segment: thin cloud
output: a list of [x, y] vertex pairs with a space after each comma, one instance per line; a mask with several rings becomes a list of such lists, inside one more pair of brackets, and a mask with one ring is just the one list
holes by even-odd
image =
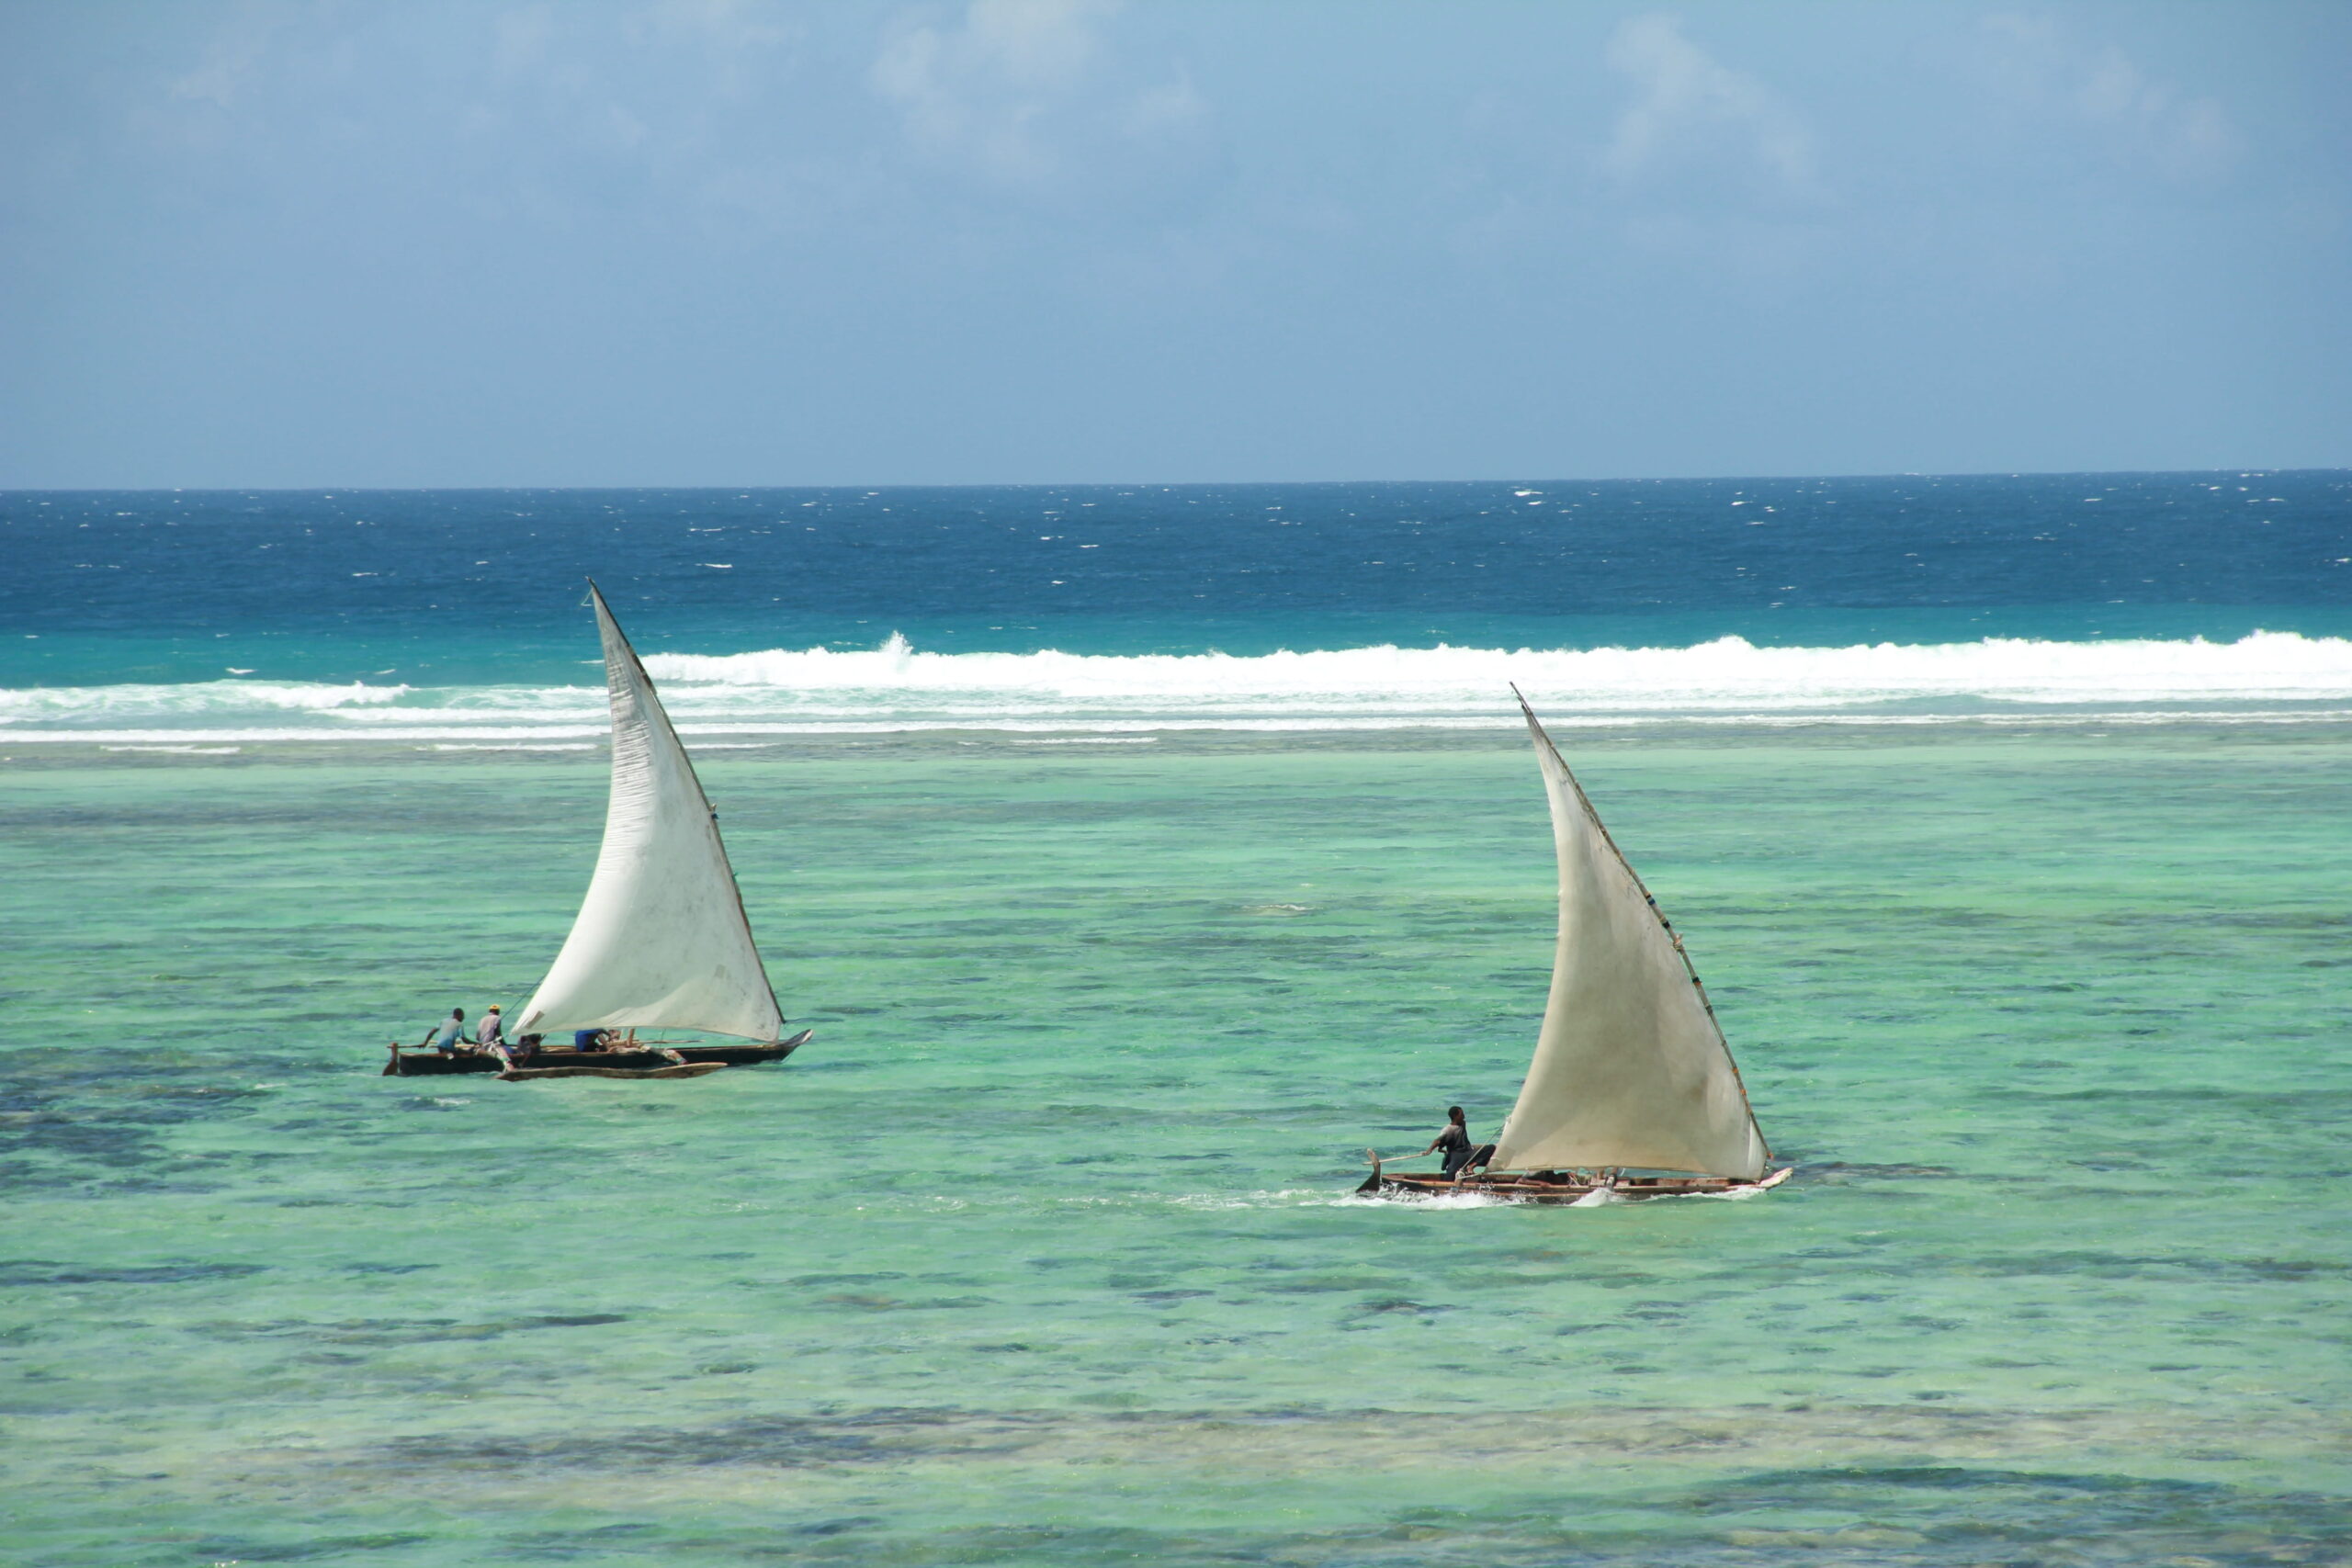
[[2216, 181], [2233, 168], [2245, 152], [2245, 140], [2218, 97], [2189, 95], [2152, 75], [2120, 48], [2080, 43], [2048, 17], [2004, 13], [1984, 19], [1984, 34], [1991, 47], [1990, 75], [1996, 89], [2007, 98], [2042, 116], [2072, 122], [2091, 133], [2118, 160], [2151, 167], [2174, 181], [2192, 185]]
[[1633, 85], [1636, 96], [1619, 116], [1600, 160], [1602, 170], [1626, 186], [1693, 172], [1735, 173], [1764, 195], [1811, 196], [1819, 186], [1812, 136], [1795, 111], [1758, 79], [1723, 64], [1684, 35], [1679, 19], [1661, 13], [1630, 17], [1616, 28], [1604, 55], [1609, 67]]
[[868, 75], [875, 92], [899, 111], [905, 135], [918, 149], [936, 156], [971, 161], [990, 175], [1016, 183], [1041, 180], [1055, 173], [1061, 157], [1038, 123], [1057, 104], [1082, 86], [1102, 51], [1095, 23], [1116, 8], [1109, 0], [971, 0], [959, 27], [903, 22], [891, 30]]
[[902, 144], [920, 163], [1033, 200], [1179, 209], [1216, 158], [1208, 106], [1181, 60], [1142, 58], [1118, 48], [1108, 22], [1124, 8], [1114, 0], [972, 0], [951, 20], [920, 13], [903, 16], [888, 30], [867, 74], [868, 88], [895, 113]]
[[282, 7], [248, 7], [238, 14], [209, 44], [198, 65], [170, 82], [168, 91], [172, 99], [209, 104], [223, 111], [234, 107], [260, 75], [274, 40], [291, 20]]
[[2237, 156], [2240, 140], [2218, 100], [2211, 97], [2185, 99], [2166, 85], [2150, 78], [2117, 47], [2099, 50], [2074, 96], [2075, 107], [2086, 121], [2125, 137], [2142, 148], [2163, 171], [2177, 178], [2197, 179], [2221, 175]]

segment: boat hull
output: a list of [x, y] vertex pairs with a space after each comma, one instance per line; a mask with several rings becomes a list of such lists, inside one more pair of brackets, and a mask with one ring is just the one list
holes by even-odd
[[617, 1068], [596, 1066], [560, 1066], [542, 1067], [525, 1067], [499, 1073], [499, 1080], [508, 1082], [581, 1077], [636, 1079], [671, 1079], [697, 1077], [726, 1069], [727, 1064], [713, 1062], [694, 1062], [643, 1069]]
[[1653, 1175], [1619, 1177], [1610, 1182], [1564, 1172], [1544, 1172], [1532, 1175], [1468, 1176], [1454, 1181], [1438, 1176], [1392, 1175], [1376, 1170], [1356, 1191], [1363, 1196], [1401, 1200], [1474, 1196], [1521, 1203], [1574, 1204], [1604, 1190], [1617, 1199], [1631, 1201], [1679, 1196], [1726, 1196], [1769, 1190], [1788, 1179], [1792, 1168], [1783, 1168], [1752, 1182], [1709, 1176]]
[[[683, 1063], [707, 1069], [781, 1062], [813, 1035], [811, 1030], [772, 1044], [688, 1044], [675, 1047], [675, 1057], [657, 1049], [582, 1052], [567, 1048], [542, 1048], [525, 1060], [520, 1073], [532, 1076], [670, 1077], [701, 1076], [669, 1071]], [[450, 1074], [490, 1074], [512, 1080], [504, 1064], [494, 1056], [470, 1052], [447, 1055], [435, 1051], [409, 1051], [394, 1048], [382, 1076], [437, 1076]]]

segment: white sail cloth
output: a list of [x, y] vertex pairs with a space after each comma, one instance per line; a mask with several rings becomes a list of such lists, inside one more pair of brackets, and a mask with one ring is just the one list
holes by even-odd
[[1541, 1033], [1526, 1079], [1498, 1139], [1493, 1168], [1498, 1169], [1623, 1167], [1705, 1173], [1744, 1179], [1759, 1179], [1770, 1156], [1724, 1037], [1674, 934], [1608, 833], [1544, 730], [1530, 710], [1526, 715], [1548, 794], [1558, 867], [1559, 920], [1554, 975]]
[[777, 1039], [782, 1019], [749, 928], [712, 809], [648, 676], [599, 592], [591, 590], [605, 657], [612, 721], [612, 771], [608, 812], [601, 852], [582, 908], [556, 961], [521, 1015], [518, 1032], [545, 1032], [610, 1027], [694, 1029], [770, 1043]]

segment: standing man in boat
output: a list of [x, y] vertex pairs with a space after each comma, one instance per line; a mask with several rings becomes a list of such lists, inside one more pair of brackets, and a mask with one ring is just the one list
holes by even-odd
[[1419, 1155], [1441, 1150], [1444, 1153], [1442, 1175], [1444, 1179], [1453, 1179], [1473, 1163], [1475, 1156], [1482, 1151], [1476, 1148], [1468, 1136], [1464, 1109], [1457, 1105], [1448, 1108], [1448, 1124]]

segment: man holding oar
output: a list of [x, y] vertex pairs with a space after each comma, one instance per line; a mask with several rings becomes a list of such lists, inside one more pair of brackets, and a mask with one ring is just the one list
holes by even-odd
[[[1494, 1145], [1474, 1145], [1467, 1132], [1465, 1111], [1458, 1105], [1448, 1108], [1448, 1124], [1423, 1150], [1395, 1157], [1401, 1159], [1419, 1157], [1432, 1152], [1443, 1151], [1442, 1179], [1454, 1180], [1468, 1169], [1482, 1166], [1493, 1154]], [[1374, 1151], [1367, 1150], [1376, 1171], [1385, 1161]]]

